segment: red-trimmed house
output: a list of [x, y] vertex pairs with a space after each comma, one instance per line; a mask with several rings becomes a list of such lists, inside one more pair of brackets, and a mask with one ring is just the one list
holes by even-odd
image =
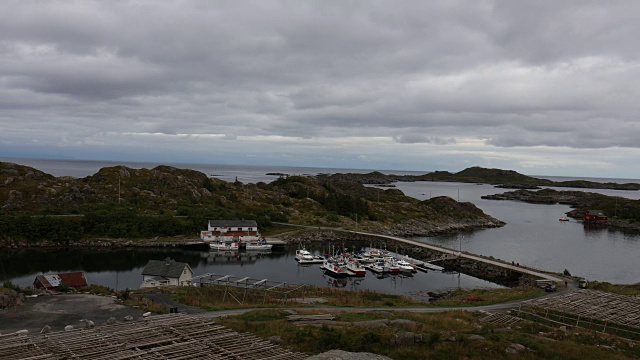
[[587, 210], [584, 215], [583, 218], [584, 221], [589, 222], [604, 221], [608, 220], [607, 216], [600, 210]]
[[257, 224], [255, 220], [209, 220], [208, 225], [208, 230], [204, 231], [201, 231], [201, 239], [207, 242], [215, 241], [216, 242], [230, 242], [245, 243], [255, 241], [259, 241], [260, 235]]
[[67, 286], [77, 288], [87, 287], [88, 285], [84, 272], [71, 272], [69, 273], [51, 274], [47, 274], [37, 275], [32, 287], [37, 288], [42, 288], [48, 290], [57, 290], [63, 282]]

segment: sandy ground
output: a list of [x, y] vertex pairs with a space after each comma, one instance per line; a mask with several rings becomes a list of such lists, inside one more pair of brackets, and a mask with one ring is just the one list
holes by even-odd
[[108, 318], [113, 317], [119, 322], [124, 322], [124, 317], [130, 315], [137, 319], [143, 314], [143, 310], [123, 306], [115, 303], [115, 299], [111, 297], [83, 294], [76, 294], [72, 295], [58, 295], [40, 296], [36, 298], [27, 298], [25, 303], [21, 306], [0, 310], [0, 334], [5, 334], [25, 329], [32, 333], [37, 333], [46, 325], [50, 326], [52, 331], [62, 331], [66, 325], [72, 325], [77, 328], [83, 325], [79, 320], [86, 319], [91, 320], [97, 325], [105, 325]]

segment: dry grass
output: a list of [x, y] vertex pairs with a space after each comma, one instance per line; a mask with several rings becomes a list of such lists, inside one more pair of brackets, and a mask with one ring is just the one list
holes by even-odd
[[[262, 310], [223, 319], [221, 323], [239, 332], [250, 332], [262, 337], [278, 336], [291, 349], [312, 354], [336, 348], [351, 351], [366, 351], [383, 355], [396, 359], [572, 359], [580, 360], [591, 359], [627, 359], [640, 357], [640, 346], [618, 338], [600, 335], [578, 329], [567, 332], [534, 322], [523, 322], [510, 328], [482, 323], [479, 319], [485, 315], [459, 311], [430, 314], [424, 314], [380, 311], [355, 313], [338, 313], [337, 321], [327, 324], [302, 324], [285, 321], [287, 313], [278, 310]], [[423, 341], [411, 344], [399, 345], [394, 343], [395, 334], [408, 331], [420, 335]], [[390, 323], [385, 326], [360, 325], [354, 322], [378, 319], [409, 319], [416, 323]], [[513, 354], [507, 352], [513, 344], [520, 344], [526, 348]], [[473, 339], [471, 335], [481, 335], [479, 339]]]

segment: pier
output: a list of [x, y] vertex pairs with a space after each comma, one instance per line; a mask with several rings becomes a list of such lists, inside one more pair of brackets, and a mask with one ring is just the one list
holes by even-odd
[[486, 264], [525, 275], [560, 283], [564, 282], [564, 278], [539, 270], [528, 268], [498, 260], [488, 258], [478, 255], [459, 251], [439, 246], [424, 243], [395, 236], [370, 233], [361, 231], [357, 231], [334, 228], [326, 227], [318, 227], [301, 225], [297, 225], [285, 223], [279, 223], [277, 224], [313, 229], [329, 230], [337, 232], [341, 232], [379, 238], [390, 240], [412, 246], [419, 247], [441, 253], [449, 259], [456, 258], [468, 259], [472, 261]]
[[497, 260], [490, 259], [473, 254], [456, 251], [455, 250], [438, 246], [419, 242], [394, 236], [368, 233], [366, 232], [332, 229], [338, 231], [344, 231], [350, 233], [383, 238], [403, 243], [408, 245], [420, 247], [439, 252], [449, 256], [452, 256], [469, 259], [473, 261], [479, 262], [502, 268], [512, 271], [560, 283], [564, 281], [562, 278], [537, 270], [522, 267]]

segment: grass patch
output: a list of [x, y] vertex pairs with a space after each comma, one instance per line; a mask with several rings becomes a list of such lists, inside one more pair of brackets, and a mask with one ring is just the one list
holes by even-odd
[[432, 303], [437, 306], [476, 306], [493, 304], [523, 299], [532, 298], [544, 294], [544, 290], [537, 287], [530, 287], [507, 288], [499, 289], [457, 289], [453, 291], [444, 299]]
[[[546, 325], [530, 322], [521, 322], [506, 331], [504, 325], [485, 324], [480, 321], [484, 314], [459, 311], [450, 311], [442, 313], [421, 313], [395, 312], [391, 314], [383, 312], [337, 313], [337, 321], [320, 323], [302, 323], [286, 321], [286, 313], [276, 310], [261, 310], [221, 319], [222, 324], [238, 332], [249, 332], [265, 338], [276, 336], [291, 350], [314, 354], [334, 349], [356, 352], [366, 351], [387, 356], [393, 359], [514, 359], [617, 359], [640, 358], [640, 347], [612, 336], [605, 336], [580, 329], [565, 332]], [[353, 321], [393, 318], [414, 320], [418, 325], [392, 324], [376, 327], [355, 325]], [[397, 334], [411, 331], [421, 341], [399, 344]], [[526, 348], [513, 355], [506, 351], [513, 344], [520, 344]], [[472, 339], [470, 335], [481, 335], [482, 338]]]
[[618, 294], [623, 295], [640, 295], [640, 284], [629, 284], [625, 285], [613, 284], [606, 282], [591, 281], [593, 282], [589, 282], [589, 288], [595, 290]]
[[[264, 338], [278, 336], [287, 348], [309, 354], [316, 354], [333, 349], [340, 349], [353, 352], [369, 352], [386, 356], [395, 359], [549, 359], [619, 359], [640, 358], [640, 346], [615, 337], [598, 334], [580, 329], [573, 329], [567, 332], [546, 325], [524, 321], [505, 329], [505, 325], [493, 325], [480, 322], [484, 314], [461, 311], [427, 314], [422, 313], [373, 311], [353, 313], [336, 313], [337, 321], [317, 323], [310, 322], [304, 323], [286, 321], [287, 313], [277, 310], [259, 310], [249, 313], [220, 319], [221, 324], [238, 332], [249, 332]], [[352, 323], [358, 321], [382, 319], [403, 319], [415, 321], [417, 325], [408, 325], [401, 323], [390, 323], [386, 326], [363, 326]], [[398, 334], [410, 332], [420, 341], [398, 344]], [[521, 344], [525, 348], [512, 355], [506, 350], [514, 344]], [[315, 313], [311, 310], [298, 312], [302, 314]]]

